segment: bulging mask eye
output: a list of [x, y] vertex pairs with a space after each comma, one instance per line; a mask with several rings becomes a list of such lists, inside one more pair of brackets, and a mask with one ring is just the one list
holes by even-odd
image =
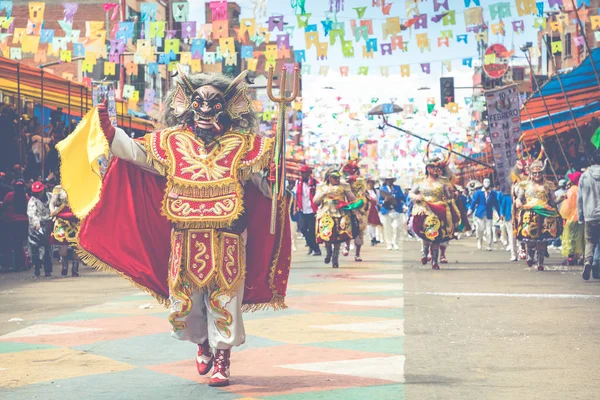
[[222, 107], [223, 106], [219, 103], [216, 103], [214, 107], [216, 109], [214, 110], [220, 111]]
[[199, 107], [199, 102], [195, 100], [195, 101], [192, 102], [192, 106], [195, 110], [196, 109]]

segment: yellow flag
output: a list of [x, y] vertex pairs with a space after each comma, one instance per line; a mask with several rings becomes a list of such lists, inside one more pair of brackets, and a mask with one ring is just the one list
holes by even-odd
[[56, 145], [61, 161], [60, 171], [61, 175], [61, 183], [67, 194], [72, 211], [78, 218], [82, 219], [92, 210], [99, 200], [102, 184], [99, 161], [100, 156], [109, 157], [109, 144], [105, 137], [100, 125], [99, 115], [96, 106], [81, 120], [73, 133]]

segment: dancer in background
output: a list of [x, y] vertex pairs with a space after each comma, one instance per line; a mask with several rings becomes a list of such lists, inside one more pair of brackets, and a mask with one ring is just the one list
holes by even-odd
[[[530, 267], [537, 263], [537, 270], [544, 271], [544, 262], [548, 241], [553, 241], [562, 234], [562, 220], [556, 209], [555, 194], [555, 185], [545, 179], [543, 172], [547, 162], [536, 160], [529, 167], [529, 178], [519, 183], [517, 191], [516, 206], [519, 211], [517, 226], [517, 239], [525, 241], [527, 248], [527, 262]], [[537, 260], [533, 259], [537, 252]]]
[[448, 178], [447, 164], [451, 154], [450, 150], [445, 160], [438, 157], [429, 157], [429, 143], [426, 148], [425, 165], [425, 177], [419, 178], [414, 182], [409, 196], [414, 203], [409, 222], [410, 229], [423, 240], [421, 261], [423, 265], [427, 264], [429, 252], [431, 248], [431, 260], [433, 269], [439, 269], [439, 262], [440, 244], [452, 240], [460, 222], [460, 212], [456, 206], [454, 199], [453, 188]]
[[[361, 205], [352, 209], [352, 216], [353, 231], [355, 250], [355, 261], [362, 262], [361, 253], [361, 249], [364, 243], [364, 235], [367, 228], [368, 219], [367, 215], [369, 203], [367, 200], [367, 182], [361, 175], [357, 159], [350, 161], [342, 168], [346, 181], [350, 186], [356, 200], [361, 202]], [[350, 240], [348, 240], [343, 249], [343, 255], [346, 256], [350, 253]]]
[[332, 268], [339, 268], [339, 254], [341, 244], [353, 238], [352, 233], [352, 224], [351, 211], [346, 207], [356, 199], [349, 185], [341, 183], [341, 176], [338, 170], [333, 169], [327, 172], [325, 177], [325, 181], [317, 187], [316, 194], [314, 198], [314, 202], [319, 208], [317, 212], [317, 242], [325, 244], [327, 253], [325, 259], [325, 264], [332, 262]]
[[63, 277], [68, 275], [68, 268], [69, 260], [71, 263], [71, 272], [73, 277], [79, 277], [79, 259], [74, 249], [77, 241], [77, 234], [79, 227], [79, 221], [68, 206], [67, 195], [59, 184], [53, 188], [52, 197], [50, 204], [50, 210], [54, 223], [51, 235], [51, 243], [59, 246], [59, 253], [61, 260], [62, 267], [61, 274]]

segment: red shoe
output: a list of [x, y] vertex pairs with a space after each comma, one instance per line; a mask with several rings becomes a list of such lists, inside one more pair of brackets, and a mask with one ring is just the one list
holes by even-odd
[[422, 265], [426, 265], [428, 261], [427, 257], [425, 256], [424, 255], [421, 259], [421, 261]]
[[447, 264], [448, 262], [447, 258], [444, 256], [440, 256], [440, 263], [443, 264]]
[[544, 266], [542, 265], [538, 265], [537, 268], [538, 271], [542, 271], [544, 270]]
[[214, 362], [214, 366], [211, 377], [209, 381], [209, 386], [216, 387], [223, 387], [229, 385], [229, 379], [230, 373], [229, 369], [230, 365], [230, 350], [216, 350]]
[[439, 270], [440, 268], [441, 267], [437, 264], [433, 264], [432, 267], [433, 270]]
[[198, 372], [202, 376], [207, 374], [211, 369], [213, 365], [214, 356], [211, 352], [208, 344], [208, 340], [201, 345], [198, 345], [198, 351], [196, 360], [196, 364]]

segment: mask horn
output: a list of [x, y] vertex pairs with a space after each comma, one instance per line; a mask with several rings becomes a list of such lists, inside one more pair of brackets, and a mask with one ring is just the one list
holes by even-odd
[[239, 86], [247, 83], [247, 78], [249, 71], [250, 70], [244, 70], [236, 77], [225, 91], [223, 95], [227, 98], [233, 97], [233, 96], [237, 91]]
[[[540, 152], [540, 153], [537, 158], [537, 160], [541, 160], [543, 157], [545, 153], [544, 147], [542, 145]], [[547, 162], [547, 159], [546, 160]]]
[[429, 159], [430, 143], [431, 145], [432, 137], [428, 142], [426, 146], [425, 155], [423, 160], [426, 164]]
[[193, 93], [194, 91], [194, 89], [189, 79], [183, 71], [180, 64], [177, 64], [177, 71], [179, 76], [180, 74], [181, 79], [188, 90]]

